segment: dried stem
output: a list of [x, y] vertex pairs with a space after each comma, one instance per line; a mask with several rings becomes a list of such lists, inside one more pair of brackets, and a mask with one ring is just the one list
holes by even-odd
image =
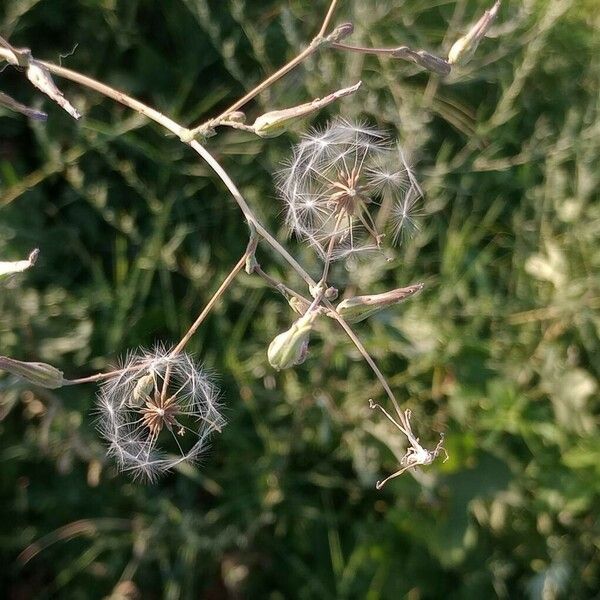
[[330, 238], [325, 258], [323, 272], [319, 283], [320, 287], [325, 288], [331, 262], [331, 258], [333, 253], [333, 250], [336, 240], [338, 229], [345, 215], [344, 211], [340, 211], [339, 215], [337, 216], [332, 237]]
[[393, 55], [397, 48], [373, 48], [349, 45], [339, 42], [332, 44], [332, 47], [339, 50], [343, 50], [362, 54], [385, 55]]
[[171, 354], [175, 355], [182, 351], [185, 346], [194, 334], [200, 325], [229, 286], [238, 274], [244, 267], [249, 253], [246, 251], [216, 291], [187, 332], [173, 350]]
[[[227, 173], [209, 151], [193, 138], [193, 131], [179, 124], [160, 112], [122, 92], [77, 72], [49, 62], [38, 61], [50, 72], [96, 91], [138, 112], [164, 127], [197, 152], [207, 163], [228, 189], [239, 206], [249, 224], [255, 228], [257, 233], [281, 256], [307, 284], [310, 288], [316, 288], [317, 284], [307, 272], [269, 232], [256, 217], [240, 192]], [[359, 339], [342, 316], [337, 313], [334, 306], [325, 298], [319, 297], [318, 303], [322, 302], [328, 310], [328, 314], [337, 321], [361, 354], [381, 384], [399, 416], [401, 422], [406, 431], [410, 428], [387, 381]], [[330, 20], [337, 4], [337, 0], [332, 0], [319, 34], [307, 48], [295, 58], [230, 107], [224, 114], [234, 111], [283, 76], [315, 51]], [[219, 298], [245, 264], [249, 254], [245, 253], [188, 332], [175, 348], [178, 352], [182, 349]], [[68, 381], [67, 385], [99, 381], [109, 378], [126, 370], [120, 370]], [[12, 49], [0, 47], [0, 58], [7, 60], [13, 53]], [[299, 294], [293, 293], [301, 298]]]
[[284, 297], [294, 297], [303, 302], [308, 306], [311, 304], [311, 300], [284, 284], [278, 281], [268, 274], [258, 264], [254, 266], [253, 272], [260, 276], [270, 287], [284, 295]]
[[65, 386], [77, 385], [87, 383], [91, 383], [101, 381], [115, 377], [124, 373], [139, 370], [145, 368], [145, 364], [139, 364], [127, 368], [114, 370], [109, 372], [95, 374], [81, 378], [63, 381]]
[[320, 38], [324, 36], [328, 26], [332, 18], [339, 0], [332, 0], [328, 10], [318, 34], [317, 33], [317, 38]]
[[363, 357], [379, 381], [390, 400], [396, 412], [403, 427], [403, 432], [412, 430], [410, 425], [406, 419], [404, 414], [401, 410], [397, 400], [386, 379], [360, 340], [349, 325], [342, 316], [338, 314], [334, 307], [329, 301], [325, 300], [324, 303], [330, 310], [330, 316], [337, 321]]

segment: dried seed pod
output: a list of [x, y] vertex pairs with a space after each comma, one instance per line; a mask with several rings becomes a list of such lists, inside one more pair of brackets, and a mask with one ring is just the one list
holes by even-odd
[[288, 227], [300, 238], [308, 241], [325, 261], [339, 259], [355, 254], [379, 249], [386, 234], [390, 232], [393, 243], [416, 229], [416, 209], [422, 193], [403, 150], [398, 145], [393, 145], [383, 132], [367, 126], [336, 119], [323, 130], [316, 130], [304, 137], [294, 149], [293, 157], [279, 175], [279, 193], [286, 206]]
[[220, 430], [226, 422], [221, 413], [218, 392], [206, 370], [197, 364], [187, 353], [173, 355], [161, 347], [152, 352], [139, 352], [128, 357], [120, 371], [102, 384], [98, 396], [98, 428], [101, 434], [109, 443], [109, 454], [115, 457], [121, 470], [133, 473], [134, 477], [152, 479], [182, 463], [196, 461], [202, 452], [211, 433]]

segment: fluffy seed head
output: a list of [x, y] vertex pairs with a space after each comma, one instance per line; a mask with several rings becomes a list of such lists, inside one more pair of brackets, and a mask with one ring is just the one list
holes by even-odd
[[120, 468], [132, 473], [134, 477], [142, 477], [151, 480], [183, 462], [195, 462], [204, 449], [209, 436], [215, 430], [220, 431], [225, 422], [220, 410], [217, 390], [206, 371], [194, 362], [188, 354], [183, 353], [172, 355], [162, 347], [151, 352], [143, 351], [128, 356], [119, 373], [102, 384], [98, 396], [98, 429], [109, 445], [109, 453], [115, 457]]
[[360, 252], [379, 249], [388, 233], [394, 243], [415, 231], [418, 205], [422, 193], [402, 148], [391, 142], [384, 132], [362, 124], [351, 123], [339, 118], [331, 122], [325, 129], [312, 131], [295, 146], [292, 157], [279, 175], [279, 192], [286, 206], [286, 220], [290, 230], [313, 246], [324, 260], [335, 260]]

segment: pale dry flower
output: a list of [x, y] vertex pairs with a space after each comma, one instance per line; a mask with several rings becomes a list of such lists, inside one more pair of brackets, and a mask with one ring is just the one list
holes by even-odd
[[102, 384], [98, 396], [98, 428], [101, 434], [109, 443], [109, 454], [115, 457], [119, 466], [122, 470], [150, 480], [184, 462], [195, 462], [205, 448], [209, 435], [216, 430], [220, 432], [225, 423], [220, 409], [219, 394], [206, 370], [200, 366], [186, 353], [171, 354], [161, 346], [151, 352], [143, 351], [128, 356], [121, 368], [115, 375]]
[[291, 231], [311, 244], [326, 262], [347, 257], [357, 253], [381, 249], [384, 237], [389, 236], [394, 244], [415, 230], [418, 205], [422, 193], [402, 147], [397, 143], [392, 143], [385, 132], [361, 123], [352, 123], [338, 117], [323, 129], [311, 131], [295, 146], [292, 157], [279, 174], [278, 189], [286, 207], [286, 221]]

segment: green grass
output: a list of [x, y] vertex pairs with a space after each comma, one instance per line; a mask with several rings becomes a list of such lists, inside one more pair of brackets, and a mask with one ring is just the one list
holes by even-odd
[[[412, 409], [418, 433], [429, 447], [444, 430], [450, 460], [397, 479], [377, 493], [374, 481], [396, 469], [403, 440], [366, 403], [369, 397], [385, 400], [374, 377], [334, 323], [319, 324], [307, 363], [292, 371], [273, 373], [266, 360], [267, 344], [294, 319], [285, 301], [244, 274], [190, 343], [190, 349], [219, 374], [229, 423], [199, 467], [186, 467], [151, 486], [132, 483], [107, 460], [93, 424], [93, 385], [49, 392], [0, 378], [0, 496], [4, 517], [0, 528], [1, 586], [10, 598], [102, 598], [121, 581], [133, 581], [144, 598], [561, 598], [593, 598], [600, 586], [598, 505], [600, 493], [600, 445], [597, 434], [600, 363], [600, 185], [600, 24], [592, 1], [540, 0], [502, 6], [495, 37], [483, 41], [473, 62], [443, 82], [399, 61], [326, 52], [314, 58], [248, 106], [249, 120], [265, 111], [303, 102], [363, 79], [363, 90], [324, 112], [364, 119], [396, 132], [413, 154], [426, 195], [421, 230], [392, 259], [332, 272], [338, 285], [373, 293], [423, 280], [426, 290], [411, 301], [355, 327], [404, 404]], [[36, 267], [3, 285], [0, 294], [0, 352], [17, 359], [49, 361], [73, 377], [109, 367], [130, 348], [179, 339], [245, 248], [248, 234], [235, 204], [204, 164], [171, 136], [96, 95], [64, 82], [64, 91], [86, 116], [79, 126], [35, 93], [20, 73], [6, 69], [0, 83], [4, 92], [49, 112], [48, 124], [34, 124], [19, 116], [0, 113], [0, 260], [20, 259], [34, 246], [42, 250]], [[79, 46], [63, 63], [132, 93], [189, 126], [217, 113], [298, 51], [317, 29], [326, 1], [210, 2], [7, 0], [0, 9], [0, 34], [51, 61]], [[372, 46], [408, 45], [443, 53], [485, 7], [483, 2], [444, 3], [343, 0], [335, 22], [354, 21], [354, 40]], [[271, 230], [286, 239], [272, 177], [302, 127], [267, 142], [241, 132], [224, 131], [207, 142]], [[264, 269], [297, 287], [301, 285], [263, 245], [257, 255]], [[319, 264], [307, 249], [290, 240], [293, 254], [317, 277]]]

